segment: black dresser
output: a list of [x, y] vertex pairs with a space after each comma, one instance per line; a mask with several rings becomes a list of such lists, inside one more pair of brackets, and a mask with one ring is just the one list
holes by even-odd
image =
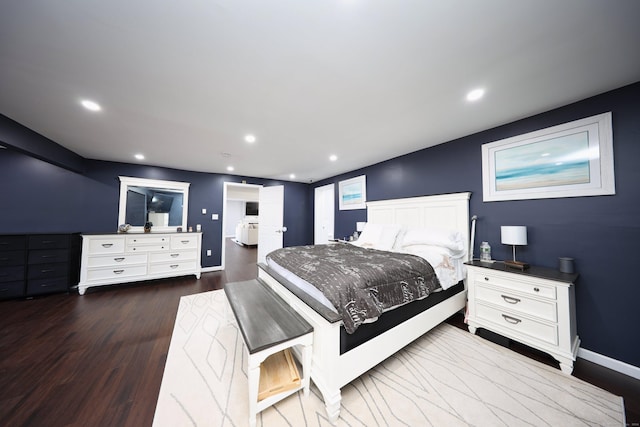
[[68, 292], [71, 285], [78, 283], [80, 251], [80, 239], [79, 234], [17, 234], [15, 235], [0, 235], [0, 299], [17, 298], [59, 292]]

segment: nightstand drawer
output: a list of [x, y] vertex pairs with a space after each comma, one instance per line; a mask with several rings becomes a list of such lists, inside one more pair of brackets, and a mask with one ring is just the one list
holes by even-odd
[[495, 286], [520, 292], [531, 295], [556, 300], [556, 288], [551, 286], [543, 286], [538, 283], [533, 283], [526, 280], [519, 280], [518, 275], [512, 275], [504, 277], [497, 274], [479, 274], [476, 279], [477, 281], [477, 285], [488, 284]]
[[558, 340], [557, 325], [535, 321], [524, 316], [506, 310], [502, 310], [479, 303], [476, 306], [476, 316], [492, 323], [503, 329], [511, 330], [516, 334], [523, 334], [538, 340], [554, 345], [558, 345]]
[[478, 284], [475, 290], [476, 300], [490, 303], [507, 309], [513, 311], [527, 314], [531, 316], [554, 322], [557, 322], [557, 308], [555, 302], [543, 300], [539, 300], [503, 289], [497, 288], [490, 288], [486, 286]]

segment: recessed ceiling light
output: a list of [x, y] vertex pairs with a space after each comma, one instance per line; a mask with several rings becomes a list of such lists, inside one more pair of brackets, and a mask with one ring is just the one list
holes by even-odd
[[89, 100], [82, 100], [81, 103], [82, 106], [91, 111], [95, 111], [96, 112], [102, 110], [101, 106], [97, 103], [93, 101]]
[[234, 171], [234, 167], [232, 166], [228, 166], [227, 169], [227, 171], [231, 171], [230, 172]]
[[253, 135], [249, 134], [244, 137], [246, 138], [244, 138], [247, 143], [254, 143], [256, 141], [256, 137]]
[[330, 155], [329, 160], [331, 161], [335, 161], [337, 160], [337, 156], [335, 155]]
[[485, 92], [485, 90], [481, 88], [477, 88], [469, 92], [468, 93], [466, 97], [467, 100], [472, 102], [480, 99], [484, 96]]
[[146, 157], [142, 154], [135, 154], [134, 157], [139, 160], [144, 160], [145, 158]]

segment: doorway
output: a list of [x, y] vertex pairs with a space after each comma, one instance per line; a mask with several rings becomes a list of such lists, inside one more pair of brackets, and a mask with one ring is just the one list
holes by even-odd
[[314, 244], [326, 244], [330, 240], [334, 238], [334, 216], [335, 194], [334, 183], [315, 188], [314, 203]]
[[[227, 245], [231, 244], [236, 245], [234, 241], [236, 238], [236, 229], [240, 223], [257, 223], [257, 216], [252, 215], [247, 215], [247, 204], [249, 204], [250, 214], [255, 207], [254, 203], [258, 203], [261, 185], [246, 184], [225, 182], [223, 192], [222, 240], [221, 245], [221, 268], [225, 271], [226, 259], [227, 255], [232, 256], [239, 254], [235, 247], [231, 250], [227, 250]], [[254, 254], [250, 257], [257, 257], [257, 252], [253, 244], [247, 246], [247, 250]], [[246, 243], [253, 243], [253, 240], [247, 240]], [[247, 232], [247, 238], [252, 238], [253, 235], [249, 236]], [[253, 258], [253, 262], [257, 261]]]

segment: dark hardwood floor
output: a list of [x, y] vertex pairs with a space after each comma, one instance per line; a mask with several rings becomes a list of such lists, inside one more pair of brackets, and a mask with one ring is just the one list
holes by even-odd
[[[180, 296], [222, 288], [228, 282], [256, 278], [256, 249], [241, 247], [229, 241], [227, 245], [227, 271], [204, 273], [198, 281], [193, 276], [174, 279], [90, 289], [81, 297], [77, 293], [52, 295], [28, 300], [0, 301], [0, 425], [12, 426], [151, 426]], [[628, 424], [640, 422], [640, 381], [631, 378], [579, 359], [573, 375], [625, 397]], [[522, 346], [512, 345], [515, 350], [553, 365], [553, 359]], [[461, 317], [453, 317], [448, 322], [465, 329]]]

